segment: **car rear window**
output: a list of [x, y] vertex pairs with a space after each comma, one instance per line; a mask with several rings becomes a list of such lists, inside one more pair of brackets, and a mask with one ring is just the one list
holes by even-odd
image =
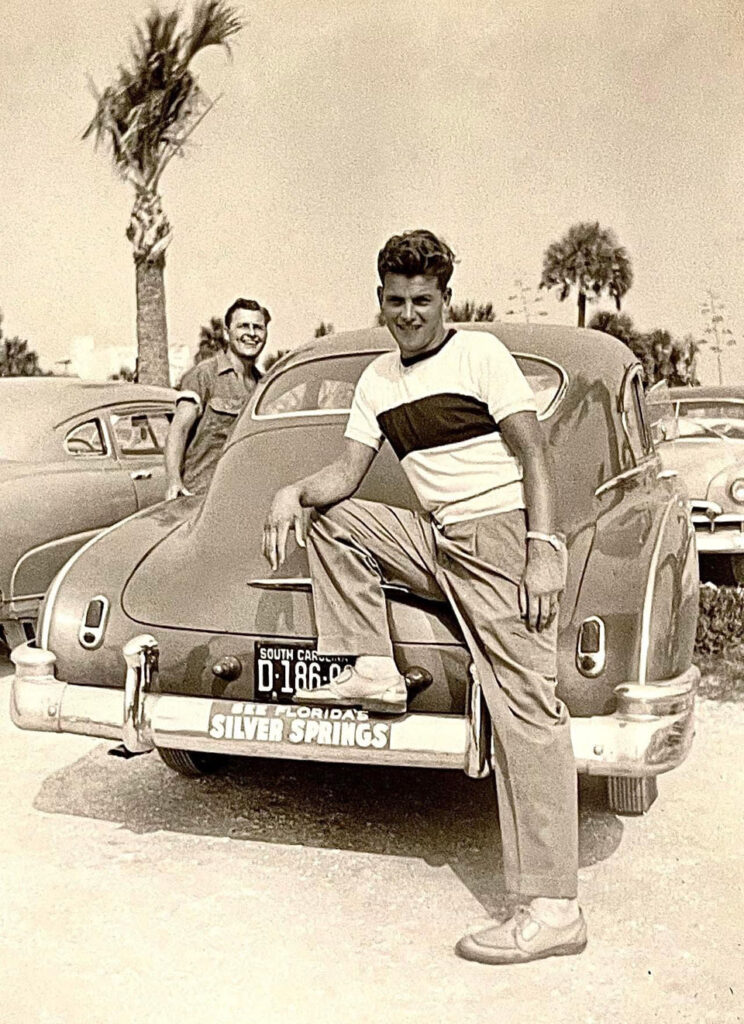
[[[298, 415], [312, 413], [347, 413], [350, 409], [356, 383], [363, 370], [379, 353], [326, 357], [296, 365], [280, 373], [267, 387], [260, 398], [254, 414], [259, 417]], [[540, 357], [516, 354], [516, 359], [535, 394], [539, 414], [543, 419], [552, 412], [565, 386], [566, 374], [558, 365]]]

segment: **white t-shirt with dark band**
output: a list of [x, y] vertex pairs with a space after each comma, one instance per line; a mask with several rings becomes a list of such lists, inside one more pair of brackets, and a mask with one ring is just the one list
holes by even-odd
[[525, 507], [521, 465], [502, 439], [497, 423], [515, 412], [536, 411], [535, 395], [513, 356], [499, 339], [487, 332], [451, 330], [437, 349], [406, 359], [396, 350], [379, 356], [363, 372], [356, 387], [345, 436], [378, 450], [384, 437], [390, 442], [423, 508], [443, 525]]

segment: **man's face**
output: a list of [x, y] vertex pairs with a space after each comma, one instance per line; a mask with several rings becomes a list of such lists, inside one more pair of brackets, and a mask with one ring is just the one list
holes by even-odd
[[233, 313], [228, 331], [228, 345], [232, 352], [244, 359], [255, 359], [261, 352], [266, 342], [268, 328], [265, 322], [264, 315], [260, 310], [251, 310], [239, 308]]
[[412, 277], [387, 273], [382, 286], [378, 288], [378, 296], [384, 321], [394, 338], [403, 357], [417, 355], [437, 346], [444, 336], [444, 311], [450, 300], [450, 290], [441, 291], [436, 278], [422, 275]]

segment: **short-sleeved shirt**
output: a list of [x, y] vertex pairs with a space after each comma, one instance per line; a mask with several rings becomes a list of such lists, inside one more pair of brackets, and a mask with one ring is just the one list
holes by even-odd
[[194, 493], [202, 493], [207, 489], [220, 455], [240, 413], [253, 393], [260, 377], [254, 366], [250, 377], [236, 371], [226, 353], [220, 353], [194, 366], [184, 374], [180, 385], [181, 393], [176, 401], [193, 401], [197, 406], [199, 415], [186, 447], [182, 476], [184, 485]]
[[451, 330], [437, 349], [406, 358], [396, 350], [378, 357], [363, 372], [356, 387], [345, 435], [378, 450], [384, 437], [390, 442], [423, 508], [443, 525], [525, 507], [521, 464], [505, 443], [498, 428], [499, 421], [516, 412], [536, 411], [535, 395], [513, 356], [498, 338], [487, 332]]

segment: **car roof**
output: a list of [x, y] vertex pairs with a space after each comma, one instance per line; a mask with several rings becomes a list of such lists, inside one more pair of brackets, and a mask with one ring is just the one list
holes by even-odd
[[177, 393], [170, 388], [119, 381], [98, 382], [65, 377], [0, 377], [0, 402], [6, 408], [10, 407], [51, 429], [86, 411], [122, 403], [142, 401], [172, 401]]
[[56, 429], [76, 418], [102, 409], [132, 403], [147, 402], [174, 403], [176, 392], [169, 388], [132, 383], [124, 381], [95, 382], [66, 377], [11, 377], [0, 379], [0, 458], [7, 460], [39, 462], [57, 458]]
[[707, 400], [718, 400], [735, 399], [744, 400], [744, 384], [738, 385], [683, 386], [672, 387], [655, 391], [647, 397], [650, 402], [690, 401]]
[[[456, 330], [488, 332], [498, 337], [510, 350], [544, 356], [558, 362], [571, 377], [580, 373], [585, 377], [589, 374], [597, 379], [612, 378], [637, 360], [631, 350], [616, 338], [592, 329], [552, 324], [528, 324], [493, 322], [447, 323]], [[276, 368], [284, 369], [308, 359], [373, 350], [394, 350], [396, 345], [386, 327], [372, 327], [363, 329], [327, 335], [293, 350], [271, 367], [270, 374]]]

